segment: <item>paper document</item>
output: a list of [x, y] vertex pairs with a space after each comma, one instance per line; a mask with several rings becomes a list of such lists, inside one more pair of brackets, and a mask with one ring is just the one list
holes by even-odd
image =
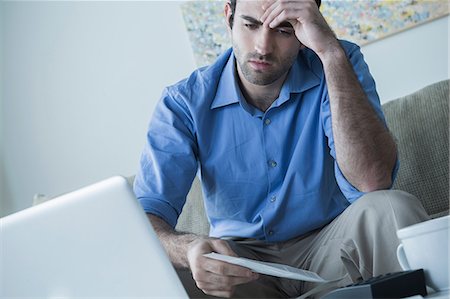
[[210, 253], [203, 256], [248, 268], [255, 272], [268, 275], [299, 280], [303, 281], [314, 282], [320, 282], [324, 283], [329, 281], [324, 279], [314, 272], [304, 270], [281, 264], [265, 262], [258, 261], [246, 258], [238, 257], [233, 257], [215, 253]]

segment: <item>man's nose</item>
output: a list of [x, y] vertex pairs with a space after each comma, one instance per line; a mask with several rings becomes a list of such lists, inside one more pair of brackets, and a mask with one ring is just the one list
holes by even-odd
[[255, 45], [255, 50], [258, 54], [262, 55], [266, 55], [271, 53], [273, 49], [273, 41], [271, 37], [271, 32], [270, 28], [261, 28], [257, 35]]

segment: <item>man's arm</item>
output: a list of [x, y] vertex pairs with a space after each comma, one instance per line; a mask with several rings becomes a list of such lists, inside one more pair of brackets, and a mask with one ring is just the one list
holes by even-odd
[[332, 128], [337, 162], [342, 172], [349, 182], [361, 191], [366, 192], [389, 188], [391, 184], [391, 177], [396, 161], [396, 145], [393, 139], [371, 105], [354, 72], [352, 67], [340, 45], [337, 45], [335, 49], [326, 52], [320, 56], [323, 63], [330, 101], [330, 106], [332, 118]]
[[214, 252], [232, 256], [237, 256], [226, 241], [218, 239], [203, 237], [193, 234], [175, 232], [170, 225], [160, 218], [151, 214], [147, 214], [152, 225], [171, 261], [176, 268], [190, 268], [194, 279], [198, 287], [206, 294], [221, 297], [231, 297], [234, 291], [236, 285], [246, 283], [254, 280], [258, 278], [257, 274], [246, 268], [215, 260], [204, 257], [203, 254]]
[[147, 214], [147, 218], [148, 217], [165, 250], [169, 256], [169, 258], [174, 266], [177, 268], [189, 268], [189, 263], [187, 257], [187, 250], [192, 242], [193, 242], [201, 238], [199, 236], [192, 234], [184, 233], [180, 233], [173, 230], [169, 224], [160, 218], [156, 216], [151, 214]]
[[396, 145], [390, 134], [376, 114], [359, 82], [349, 61], [335, 36], [318, 9], [314, 0], [267, 0], [263, 5], [265, 12], [260, 21], [273, 29], [284, 21], [289, 21], [294, 28], [297, 37], [301, 43], [315, 52], [321, 60], [324, 67], [328, 90], [332, 120], [332, 128], [337, 162], [343, 174], [350, 183], [361, 191], [367, 192], [390, 187], [391, 183], [391, 175], [396, 162]]

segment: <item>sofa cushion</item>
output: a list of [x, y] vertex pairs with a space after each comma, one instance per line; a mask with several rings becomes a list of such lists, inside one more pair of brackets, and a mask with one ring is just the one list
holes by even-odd
[[186, 204], [184, 206], [182, 212], [179, 217], [176, 227], [176, 231], [194, 233], [200, 235], [208, 235], [209, 231], [210, 225], [207, 219], [204, 204], [200, 181], [196, 175], [190, 190], [187, 196]]
[[441, 216], [448, 213], [449, 205], [449, 111], [449, 79], [428, 86], [414, 93], [384, 104], [383, 108], [389, 129], [397, 141], [400, 163], [400, 167], [397, 178], [394, 184], [394, 188], [409, 192], [420, 199], [426, 211], [433, 217]]

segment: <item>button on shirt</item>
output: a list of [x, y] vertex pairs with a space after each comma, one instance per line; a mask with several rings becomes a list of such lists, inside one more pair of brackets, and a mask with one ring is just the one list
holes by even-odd
[[[330, 222], [350, 204], [363, 194], [350, 184], [342, 174], [337, 164], [331, 125], [330, 105], [322, 65], [317, 56], [309, 49], [301, 50], [289, 73], [278, 97], [267, 111], [263, 112], [247, 103], [240, 90], [235, 73], [235, 57], [230, 48], [213, 65], [197, 70], [188, 78], [164, 90], [162, 97], [155, 110], [149, 126], [146, 145], [143, 151], [134, 187], [135, 193], [145, 211], [157, 215], [174, 227], [184, 204], [193, 179], [197, 173], [201, 179], [207, 215], [211, 225], [210, 235], [214, 237], [239, 237], [260, 239], [269, 242], [285, 241], [321, 227]], [[377, 114], [384, 121], [374, 81], [363, 58], [358, 46], [348, 42], [341, 42], [360, 82]]]

